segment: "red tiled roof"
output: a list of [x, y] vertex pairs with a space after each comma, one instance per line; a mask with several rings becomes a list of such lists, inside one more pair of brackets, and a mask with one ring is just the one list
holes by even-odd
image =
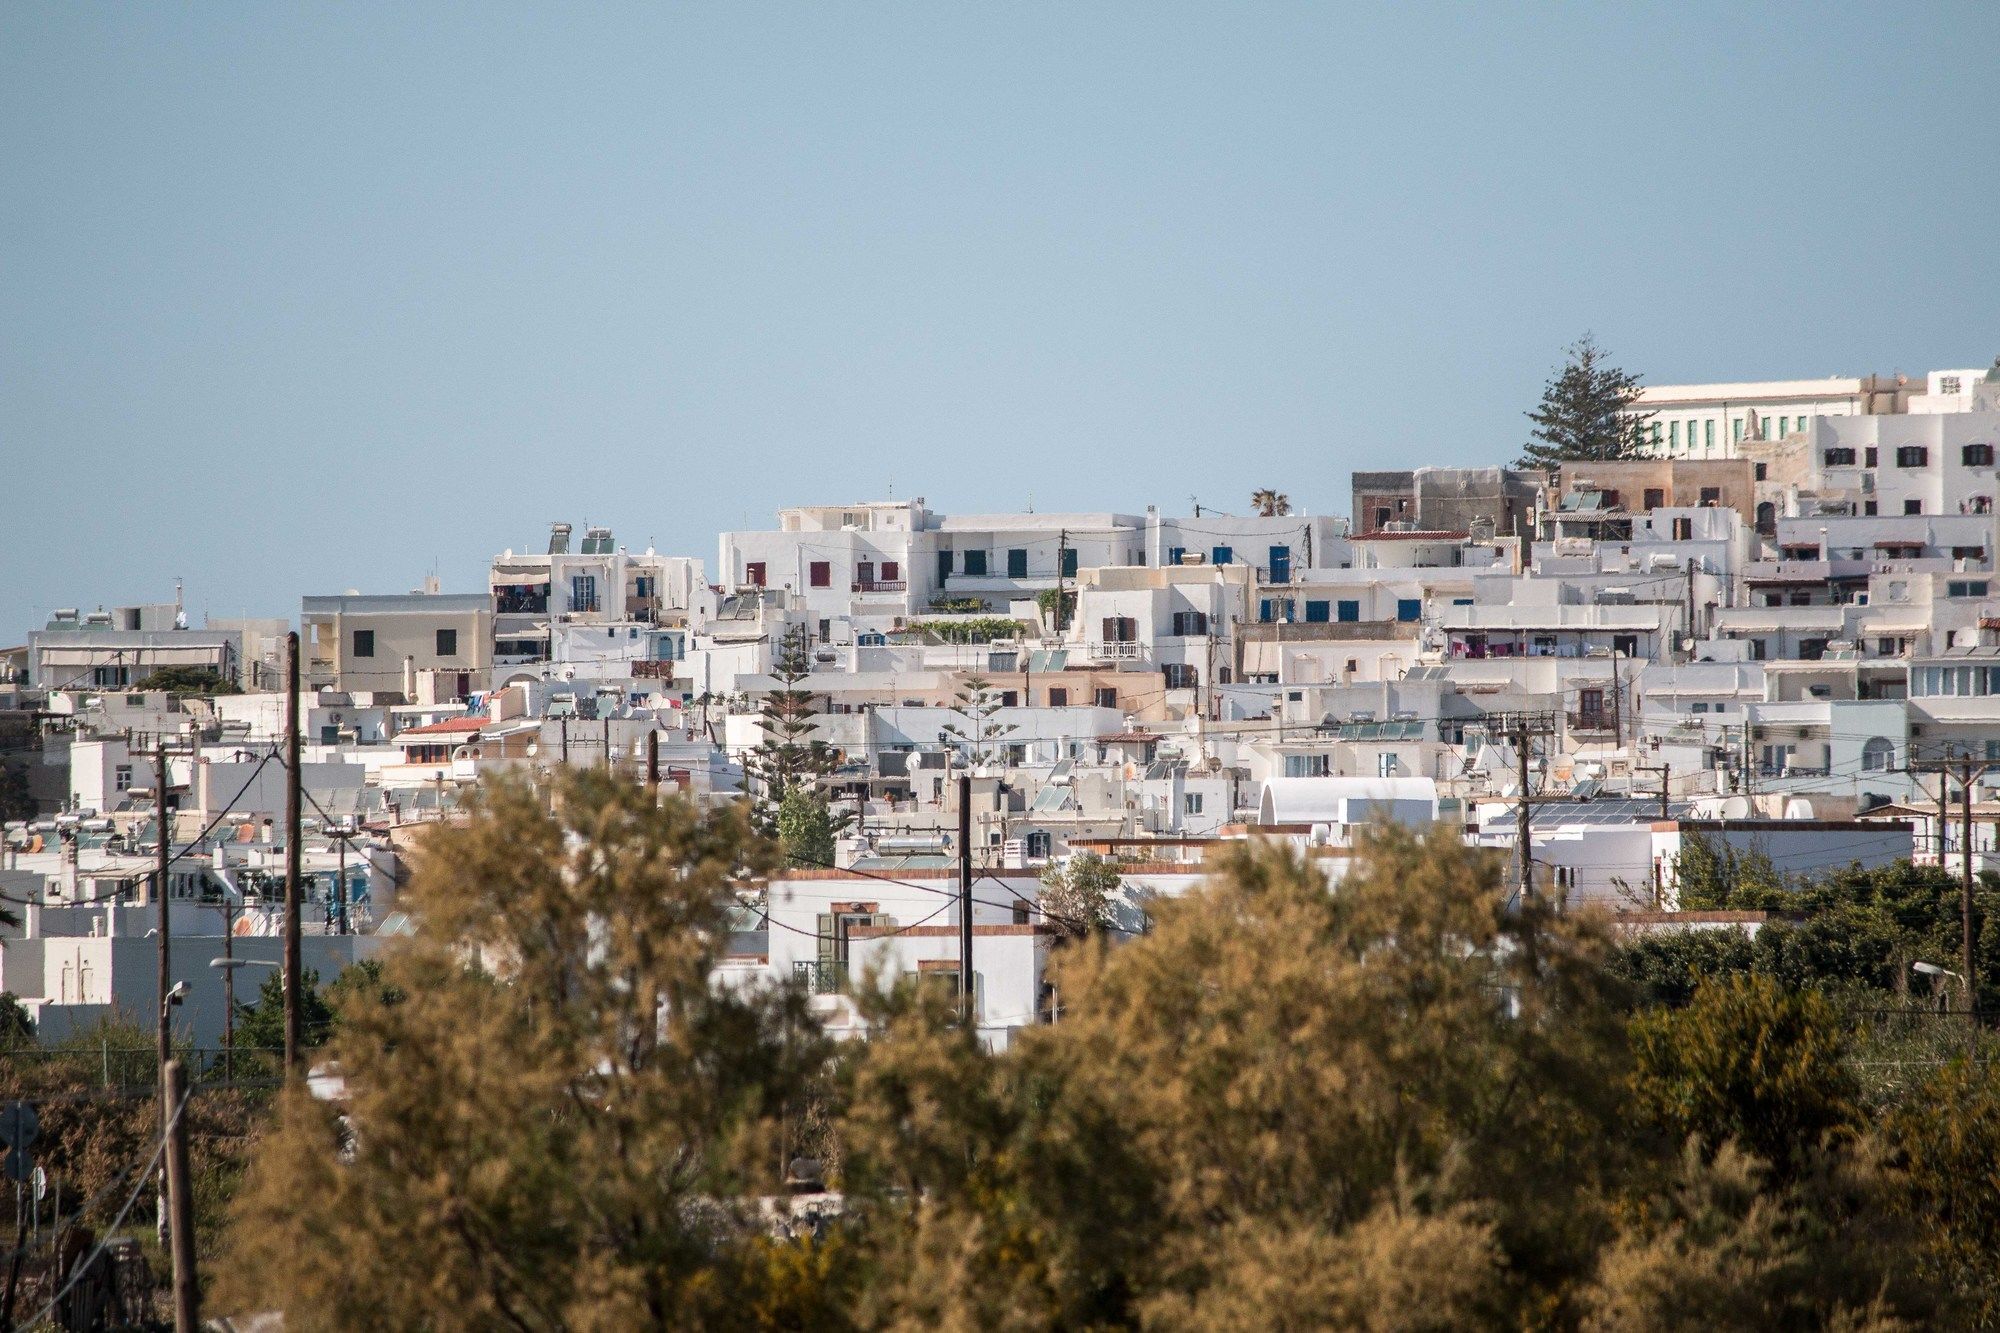
[[486, 724], [486, 719], [466, 717], [449, 719], [419, 727], [405, 729], [399, 733], [397, 737], [465, 734], [477, 732]]

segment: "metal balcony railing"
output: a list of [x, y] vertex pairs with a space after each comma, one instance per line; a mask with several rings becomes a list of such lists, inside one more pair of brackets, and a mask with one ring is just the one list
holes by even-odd
[[1608, 711], [1573, 711], [1568, 714], [1568, 726], [1573, 731], [1610, 731], [1614, 729], [1614, 718]]
[[832, 960], [803, 960], [793, 962], [793, 978], [802, 984], [810, 995], [833, 994], [845, 991], [847, 984], [847, 964]]
[[1145, 655], [1145, 645], [1137, 641], [1091, 641], [1088, 645], [1088, 652], [1093, 657], [1106, 660], [1142, 660]]
[[851, 586], [851, 591], [855, 593], [902, 593], [907, 591], [907, 580], [892, 580], [872, 579], [854, 581]]

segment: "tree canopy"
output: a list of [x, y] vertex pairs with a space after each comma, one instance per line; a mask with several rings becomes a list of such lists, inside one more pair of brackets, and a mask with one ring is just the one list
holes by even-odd
[[1647, 414], [1635, 410], [1642, 388], [1639, 377], [1612, 365], [1589, 333], [1565, 350], [1566, 362], [1545, 385], [1539, 405], [1527, 414], [1534, 427], [1517, 468], [1553, 468], [1568, 462], [1614, 461], [1636, 455], [1645, 441]]

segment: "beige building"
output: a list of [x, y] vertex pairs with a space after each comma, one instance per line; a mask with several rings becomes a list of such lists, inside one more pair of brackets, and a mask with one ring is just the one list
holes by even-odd
[[349, 692], [392, 692], [414, 700], [420, 675], [439, 672], [457, 699], [486, 688], [492, 663], [492, 602], [483, 594], [414, 593], [405, 595], [304, 597], [302, 604], [301, 631], [305, 659], [303, 673], [308, 688], [326, 686]]

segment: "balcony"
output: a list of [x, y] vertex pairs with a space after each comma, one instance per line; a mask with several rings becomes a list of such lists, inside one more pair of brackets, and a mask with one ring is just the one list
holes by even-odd
[[831, 960], [799, 960], [793, 962], [793, 978], [811, 995], [833, 994], [844, 993], [847, 988], [847, 965], [843, 962]]
[[908, 584], [906, 580], [893, 580], [872, 579], [854, 581], [851, 585], [851, 592], [858, 594], [883, 593], [898, 594], [907, 592]]
[[1574, 732], [1610, 732], [1615, 729], [1616, 721], [1614, 715], [1607, 711], [1572, 711], [1567, 714], [1568, 729]]
[[1088, 655], [1093, 659], [1111, 661], [1142, 661], [1146, 656], [1146, 645], [1137, 641], [1090, 641], [1087, 646]]

